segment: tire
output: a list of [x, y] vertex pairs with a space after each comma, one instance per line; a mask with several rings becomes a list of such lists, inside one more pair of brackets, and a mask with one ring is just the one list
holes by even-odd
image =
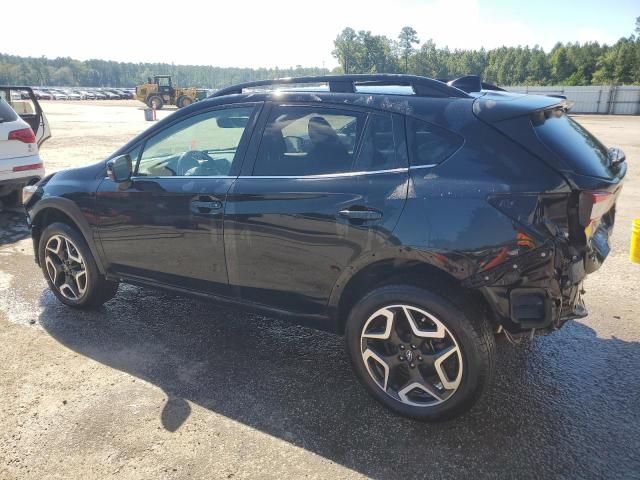
[[361, 299], [352, 309], [347, 320], [345, 340], [348, 354], [357, 377], [371, 395], [385, 406], [406, 417], [427, 421], [438, 421], [454, 417], [469, 409], [478, 399], [492, 378], [495, 359], [495, 343], [490, 324], [479, 308], [474, 308], [462, 297], [456, 298], [449, 294], [444, 295], [412, 286], [392, 285], [376, 289]]
[[41, 235], [39, 243], [39, 257], [42, 270], [49, 287], [57, 298], [64, 304], [74, 308], [83, 309], [96, 308], [116, 296], [119, 283], [107, 280], [100, 274], [92, 254], [85, 240], [78, 230], [64, 223], [53, 223], [45, 228]]
[[153, 108], [154, 103], [155, 104], [155, 108], [156, 110], [160, 110], [163, 108], [164, 104], [163, 98], [157, 95], [151, 95], [147, 100], [147, 104], [149, 108]]
[[176, 104], [178, 108], [182, 108], [190, 105], [193, 103], [193, 99], [187, 95], [183, 95], [178, 98]]

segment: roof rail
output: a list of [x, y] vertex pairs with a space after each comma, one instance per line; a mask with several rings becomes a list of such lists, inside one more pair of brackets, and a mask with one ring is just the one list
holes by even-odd
[[356, 74], [352, 75], [329, 75], [298, 77], [290, 77], [271, 80], [265, 80], [242, 83], [223, 88], [212, 94], [209, 98], [242, 93], [243, 89], [273, 85], [299, 84], [310, 83], [328, 83], [330, 92], [345, 93], [357, 93], [356, 86], [411, 86], [417, 96], [434, 97], [457, 97], [466, 98], [470, 96], [461, 90], [434, 79], [414, 75], [392, 74]]

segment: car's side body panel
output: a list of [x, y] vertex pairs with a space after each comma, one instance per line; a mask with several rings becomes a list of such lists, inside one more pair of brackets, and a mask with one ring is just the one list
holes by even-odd
[[106, 178], [101, 182], [97, 192], [96, 213], [99, 238], [104, 256], [104, 260], [111, 275], [145, 279], [189, 289], [223, 295], [227, 294], [228, 283], [225, 261], [223, 239], [223, 211], [221, 207], [214, 213], [201, 214], [192, 207], [194, 201], [218, 202], [222, 206], [232, 182], [232, 178], [197, 178], [181, 177], [147, 178], [134, 178], [126, 190]]
[[[402, 211], [406, 197], [408, 184], [407, 168], [394, 171], [348, 176], [298, 179], [241, 177], [233, 186], [228, 198], [225, 213], [225, 241], [230, 282], [242, 299], [300, 313], [326, 314], [330, 294], [342, 272], [360, 259], [397, 243], [392, 233]], [[339, 212], [355, 205], [366, 205], [382, 214], [379, 220], [354, 221], [341, 217]]]

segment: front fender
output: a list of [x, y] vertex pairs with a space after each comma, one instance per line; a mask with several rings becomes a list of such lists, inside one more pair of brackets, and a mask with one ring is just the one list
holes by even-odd
[[46, 197], [39, 200], [34, 206], [27, 210], [28, 221], [30, 226], [33, 240], [36, 263], [39, 264], [38, 251], [38, 244], [40, 235], [44, 227], [43, 222], [47, 214], [61, 214], [69, 219], [82, 235], [90, 249], [96, 263], [101, 274], [105, 274], [105, 270], [99, 250], [93, 235], [93, 231], [89, 222], [77, 204], [73, 201], [69, 199], [61, 197]]

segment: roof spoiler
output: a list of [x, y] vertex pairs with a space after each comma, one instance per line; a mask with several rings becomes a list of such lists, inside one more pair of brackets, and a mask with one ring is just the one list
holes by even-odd
[[506, 91], [496, 85], [485, 82], [482, 81], [480, 76], [476, 75], [467, 75], [449, 81], [443, 80], [448, 85], [459, 89], [467, 93], [479, 92], [483, 90], [502, 91]]
[[539, 95], [534, 95], [521, 93], [509, 94], [504, 94], [491, 92], [487, 92], [480, 96], [474, 101], [473, 110], [476, 116], [483, 120], [493, 123], [512, 118], [525, 115], [535, 115], [544, 114], [545, 111], [560, 109], [566, 112], [571, 108], [572, 102], [561, 98]]

